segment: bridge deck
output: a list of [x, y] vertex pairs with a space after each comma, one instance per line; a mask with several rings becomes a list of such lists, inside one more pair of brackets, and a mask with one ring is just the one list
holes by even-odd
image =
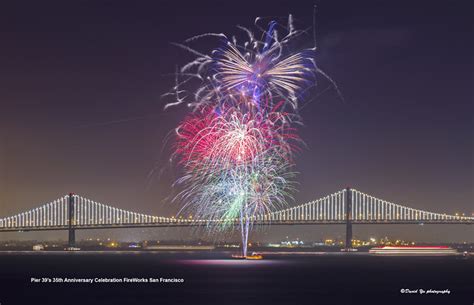
[[[132, 228], [144, 228], [177, 227], [205, 227], [209, 224], [205, 222], [186, 222], [181, 222], [166, 223], [118, 224], [81, 225], [72, 226], [72, 229], [78, 230], [99, 229], [109, 229]], [[466, 220], [422, 221], [393, 221], [387, 220], [377, 221], [352, 221], [352, 225], [393, 225], [408, 224], [421, 225], [436, 224], [440, 225], [455, 224], [460, 224], [469, 225], [474, 224], [474, 220]], [[346, 221], [279, 221], [267, 222], [262, 221], [254, 223], [257, 225], [262, 226], [277, 225], [345, 225]], [[6, 228], [0, 228], [0, 232], [17, 232], [40, 231], [69, 230], [69, 226], [45, 226], [41, 227]], [[239, 225], [238, 223], [234, 223], [235, 227]]]

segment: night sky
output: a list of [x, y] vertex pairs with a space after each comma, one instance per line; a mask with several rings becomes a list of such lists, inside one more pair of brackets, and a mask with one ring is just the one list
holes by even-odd
[[[167, 101], [159, 97], [173, 85], [174, 66], [185, 64], [192, 56], [170, 44], [206, 32], [237, 33], [236, 25], [252, 26], [256, 16], [286, 16], [293, 13], [298, 28], [312, 27], [313, 1], [194, 1], [193, 5], [182, 1], [63, 1], [18, 1], [0, 4], [0, 217], [8, 216], [34, 207], [70, 192], [119, 207], [148, 214], [170, 216], [180, 207], [170, 200], [177, 191], [170, 186], [180, 171], [168, 162], [173, 138], [166, 138], [187, 112], [183, 107], [162, 110]], [[319, 1], [316, 22], [318, 44], [317, 63], [337, 82], [346, 101], [341, 100], [333, 90], [328, 90], [300, 111], [306, 124], [299, 131], [307, 146], [296, 158], [299, 184], [293, 205], [310, 201], [349, 186], [383, 199], [434, 212], [472, 214], [474, 193], [473, 142], [473, 11], [468, 1]], [[423, 241], [474, 241], [474, 228], [463, 226], [354, 226], [354, 236], [363, 238], [385, 236]], [[302, 226], [298, 227], [273, 227], [255, 235], [253, 239], [276, 241], [286, 237], [299, 237], [305, 240], [343, 236], [343, 226]], [[78, 238], [108, 236], [121, 239], [172, 238], [192, 238], [188, 229], [109, 230], [78, 232]], [[66, 238], [66, 232], [54, 233], [1, 233], [0, 239]], [[217, 47], [207, 39], [202, 48]]]

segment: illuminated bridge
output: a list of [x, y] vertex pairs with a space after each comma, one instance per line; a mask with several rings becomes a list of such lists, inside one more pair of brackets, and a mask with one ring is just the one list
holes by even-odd
[[[307, 203], [267, 214], [253, 216], [253, 221], [258, 225], [345, 224], [346, 226], [346, 247], [350, 248], [352, 237], [352, 224], [474, 224], [474, 217], [460, 216], [421, 210], [383, 200], [351, 188], [347, 188], [335, 193]], [[183, 217], [166, 217], [154, 216], [116, 208], [110, 205], [99, 203], [75, 194], [70, 194], [28, 211], [0, 219], [0, 232], [7, 232], [53, 230], [69, 230], [69, 246], [75, 246], [75, 229], [101, 229], [122, 228], [206, 226], [223, 220], [201, 219], [195, 219]], [[235, 220], [235, 225], [239, 225], [239, 221]]]

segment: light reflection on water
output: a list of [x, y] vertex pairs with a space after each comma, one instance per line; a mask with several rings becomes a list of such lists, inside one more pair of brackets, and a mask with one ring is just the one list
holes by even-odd
[[234, 259], [182, 259], [173, 261], [178, 264], [191, 265], [197, 265], [220, 266], [246, 266], [253, 267], [258, 266], [279, 265], [287, 263], [285, 260], [256, 260]]

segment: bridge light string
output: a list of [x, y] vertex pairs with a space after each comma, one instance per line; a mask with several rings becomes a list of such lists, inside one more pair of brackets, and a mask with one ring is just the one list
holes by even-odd
[[[56, 200], [24, 212], [11, 216], [0, 218], [0, 230], [10, 230], [60, 228], [67, 229], [68, 221], [67, 204], [69, 197], [67, 195]], [[459, 215], [452, 215], [437, 213], [415, 209], [397, 204], [392, 203], [370, 196], [376, 200], [378, 210], [382, 207], [380, 202], [385, 203], [388, 207], [393, 207], [392, 214], [400, 213], [402, 215], [400, 211], [404, 209], [404, 219], [398, 219], [377, 215], [373, 221], [391, 221], [388, 223], [405, 223], [406, 221], [427, 223], [434, 222], [445, 221], [449, 223], [454, 223], [461, 221], [470, 223], [474, 221], [474, 217]], [[277, 210], [265, 215], [259, 214], [252, 217], [256, 222], [262, 222], [266, 217], [277, 223], [289, 221], [291, 219], [296, 223], [302, 221], [302, 212], [306, 206], [310, 206], [310, 210], [313, 210], [313, 214], [311, 214], [310, 221], [329, 221], [324, 219], [323, 204], [328, 195], [323, 198], [313, 201], [291, 208]], [[124, 214], [137, 215], [141, 218], [130, 218], [127, 222], [116, 218], [109, 218], [104, 222], [100, 222], [97, 217], [92, 224], [86, 224], [78, 222], [73, 226], [76, 228], [91, 226], [107, 226], [159, 224], [165, 225], [175, 223], [187, 224], [184, 219], [169, 218], [153, 216], [124, 210]], [[90, 202], [97, 206], [101, 206], [112, 211], [117, 208], [88, 200], [80, 196], [81, 200], [74, 200], [75, 205], [79, 205], [80, 210], [86, 207], [85, 202]], [[216, 225], [222, 224], [224, 221], [217, 219], [198, 219], [192, 218], [188, 223], [192, 225], [199, 223], [207, 224], [208, 222], [212, 222]], [[338, 194], [346, 194], [345, 189], [329, 196], [334, 196]], [[52, 213], [54, 209], [58, 210], [60, 214]], [[337, 204], [332, 203], [332, 209], [336, 208]], [[295, 217], [296, 213], [300, 213], [299, 217]], [[138, 223], [133, 219], [139, 219]], [[42, 218], [44, 213], [46, 218]], [[350, 191], [357, 192], [355, 189]], [[289, 214], [294, 215], [290, 218]]]

